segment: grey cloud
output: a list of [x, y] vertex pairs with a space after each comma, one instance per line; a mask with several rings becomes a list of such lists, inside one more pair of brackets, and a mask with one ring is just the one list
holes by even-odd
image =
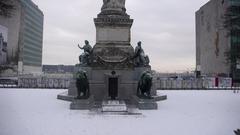
[[[194, 69], [195, 63], [195, 11], [199, 9], [202, 5], [209, 0], [185, 0], [181, 1], [177, 0], [140, 0], [126, 0], [127, 13], [135, 20], [132, 29], [132, 44], [135, 48], [137, 41], [142, 40], [144, 44], [145, 53], [149, 55], [151, 59], [151, 63], [153, 68], [160, 71], [178, 71]], [[100, 11], [103, 0], [33, 0], [43, 11], [45, 16], [44, 37], [44, 44], [43, 63], [52, 64], [76, 64], [78, 61], [78, 56], [81, 52], [76, 46], [79, 42], [81, 45], [86, 38], [90, 41], [91, 45], [95, 45], [95, 27], [92, 19], [95, 18]]]

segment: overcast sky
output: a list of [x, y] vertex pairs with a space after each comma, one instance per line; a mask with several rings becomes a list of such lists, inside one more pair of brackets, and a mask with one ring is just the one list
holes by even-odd
[[[131, 35], [132, 39], [131, 43], [134, 49], [138, 41], [142, 41], [145, 52], [150, 57], [152, 69], [162, 72], [180, 72], [188, 70], [195, 70], [195, 12], [209, 0], [126, 0], [126, 4], [127, 12], [134, 21], [131, 31], [133, 31]], [[78, 63], [78, 57], [82, 52], [77, 46], [77, 44], [84, 45], [84, 40], [88, 39], [91, 45], [95, 45], [96, 32], [93, 20], [100, 11], [102, 4], [102, 0], [33, 0], [44, 13], [44, 21], [43, 64], [70, 64], [72, 65]]]

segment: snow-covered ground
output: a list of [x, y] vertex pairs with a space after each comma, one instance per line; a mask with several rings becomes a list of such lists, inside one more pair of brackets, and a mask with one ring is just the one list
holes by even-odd
[[90, 113], [87, 111], [77, 111], [69, 110], [69, 102], [58, 100], [56, 98], [59, 93], [63, 92], [63, 90], [43, 90], [31, 89], [27, 90], [19, 89], [0, 89], [0, 135], [234, 135], [233, 130], [240, 128], [240, 93], [235, 94], [231, 91], [161, 91], [161, 93], [168, 95], [168, 100], [159, 102], [159, 110], [141, 111], [142, 115], [105, 115]]

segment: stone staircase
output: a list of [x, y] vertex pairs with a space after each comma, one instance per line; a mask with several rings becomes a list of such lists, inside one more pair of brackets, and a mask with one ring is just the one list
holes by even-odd
[[128, 109], [126, 104], [125, 101], [121, 100], [104, 100], [102, 103], [102, 112], [128, 112]]

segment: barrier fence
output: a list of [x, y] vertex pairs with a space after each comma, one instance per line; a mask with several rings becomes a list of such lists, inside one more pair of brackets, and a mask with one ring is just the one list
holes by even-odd
[[212, 78], [208, 77], [210, 78], [203, 78], [181, 79], [174, 79], [170, 78], [166, 79], [161, 78], [157, 80], [154, 81], [153, 84], [156, 89], [163, 89], [161, 90], [168, 89], [239, 89], [239, 87], [233, 87], [232, 83], [232, 79], [230, 78]]
[[48, 88], [65, 89], [69, 87], [70, 82], [70, 78], [59, 78], [61, 79], [57, 78], [20, 78], [18, 81], [18, 87], [21, 88]]
[[[240, 89], [240, 87], [232, 87], [232, 79], [230, 78], [212, 78], [208, 77], [210, 78], [204, 78], [196, 79], [198, 78], [184, 79], [180, 79], [164, 78], [154, 79], [153, 82], [153, 87], [154, 89], [165, 90], [173, 90], [190, 89], [194, 89], [192, 90], [199, 89]], [[20, 77], [16, 80], [4, 80], [0, 81], [0, 87], [3, 88], [40, 88], [61, 89], [66, 89], [69, 87], [72, 76], [65, 76], [61, 77], [55, 76], [56, 77], [46, 76], [39, 76], [35, 77], [31, 76], [32, 77]]]
[[0, 78], [0, 88], [48, 88], [61, 89], [65, 89], [69, 87], [70, 81], [72, 79], [72, 75], [41, 75], [37, 76], [28, 75], [24, 76], [20, 76], [16, 78]]

